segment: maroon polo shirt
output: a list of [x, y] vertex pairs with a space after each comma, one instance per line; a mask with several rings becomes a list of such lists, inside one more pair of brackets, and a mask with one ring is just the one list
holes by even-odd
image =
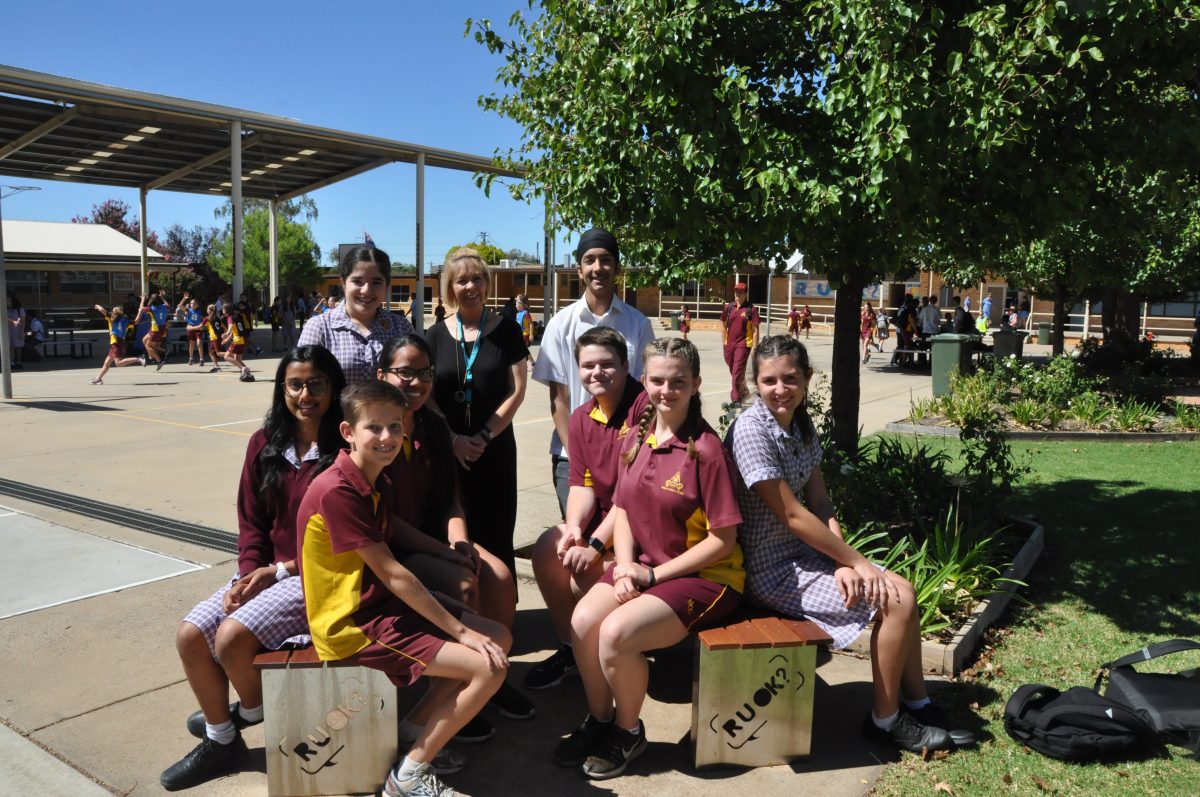
[[[695, 431], [694, 445], [698, 456], [693, 459], [687, 452], [688, 429], [659, 447], [652, 435], [648, 436], [632, 466], [623, 473], [613, 503], [625, 510], [635, 542], [640, 550], [638, 560], [643, 565], [655, 567], [675, 558], [706, 537], [709, 529], [740, 525], [742, 520], [736, 499], [731, 464], [718, 436], [705, 421]], [[702, 569], [698, 575], [742, 592], [744, 584], [743, 554], [736, 545], [727, 557]]]
[[[427, 418], [422, 410], [416, 414], [411, 438], [405, 441], [401, 451], [384, 471], [392, 486], [392, 508], [396, 515], [424, 533], [444, 543], [448, 543], [445, 515], [448, 507], [439, 505], [438, 496], [453, 495], [457, 489], [457, 472], [453, 465], [453, 451], [435, 452], [436, 443], [429, 432], [428, 423], [443, 423], [439, 418]], [[440, 488], [442, 482], [448, 479], [456, 484], [448, 492]]]
[[757, 307], [748, 301], [739, 307], [735, 302], [728, 303], [722, 313], [722, 318], [725, 329], [725, 341], [727, 346], [743, 346], [750, 349], [754, 341], [755, 330], [761, 321]]
[[238, 576], [245, 576], [255, 569], [277, 562], [297, 559], [297, 510], [316, 471], [318, 460], [303, 461], [298, 469], [287, 463], [273, 489], [268, 493], [263, 490], [263, 472], [260, 456], [267, 443], [266, 431], [259, 429], [249, 440], [238, 489], [237, 508], [239, 530], [238, 545]]
[[630, 377], [626, 382], [623, 392], [611, 418], [605, 416], [595, 398], [573, 411], [569, 423], [569, 438], [571, 446], [569, 485], [593, 488], [596, 500], [596, 511], [589, 526], [595, 528], [611, 508], [618, 479], [621, 452], [626, 448], [629, 430], [636, 427], [635, 405], [640, 409], [646, 402], [637, 400], [646, 394], [640, 382]]

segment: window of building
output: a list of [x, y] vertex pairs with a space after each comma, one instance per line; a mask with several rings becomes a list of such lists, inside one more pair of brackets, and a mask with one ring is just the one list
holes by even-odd
[[543, 277], [542, 273], [531, 273], [527, 275], [527, 285], [531, 287], [540, 287], [543, 283]]
[[106, 272], [100, 271], [62, 271], [59, 276], [61, 293], [91, 294], [96, 293], [108, 293], [108, 276]]
[[1148, 315], [1154, 317], [1187, 318], [1194, 318], [1200, 310], [1200, 291], [1176, 297], [1173, 301], [1149, 304]]
[[12, 293], [20, 295], [33, 295], [49, 292], [49, 272], [41, 270], [5, 270], [7, 289]]
[[409, 302], [411, 297], [411, 290], [410, 285], [394, 285], [392, 288], [391, 299], [392, 303], [399, 303], [404, 304]]

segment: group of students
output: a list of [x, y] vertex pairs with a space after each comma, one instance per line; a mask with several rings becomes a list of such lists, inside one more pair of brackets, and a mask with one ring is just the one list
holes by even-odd
[[[466, 759], [447, 743], [482, 741], [495, 732], [477, 713], [490, 701], [502, 709], [516, 598], [509, 550], [500, 555], [472, 539], [475, 524], [460, 498], [460, 481], [481, 452], [453, 431], [433, 388], [442, 364], [434, 350], [404, 319], [376, 308], [386, 278], [369, 252], [343, 268], [348, 310], [323, 322], [313, 318], [278, 367], [270, 410], [248, 447], [238, 494], [238, 574], [184, 618], [176, 645], [200, 708], [186, 723], [201, 744], [161, 775], [165, 789], [186, 788], [240, 767], [248, 755], [239, 731], [262, 720], [262, 689], [251, 662], [259, 649], [311, 642], [322, 660], [345, 660], [381, 670], [400, 687], [429, 675], [429, 689], [399, 727], [404, 753], [386, 775], [383, 795], [455, 793], [439, 779], [462, 769]], [[597, 324], [574, 340], [574, 364], [589, 399], [569, 416], [569, 483], [564, 522], [542, 534], [533, 553], [534, 569], [562, 645], [526, 675], [528, 688], [550, 688], [573, 672], [583, 677], [587, 716], [549, 752], [551, 760], [596, 780], [617, 777], [647, 746], [640, 714], [649, 679], [645, 652], [678, 643], [691, 632], [726, 619], [744, 597], [791, 616], [804, 616], [824, 627], [842, 648], [874, 618], [871, 644], [875, 693], [865, 730], [908, 750], [947, 750], [975, 742], [970, 732], [951, 728], [926, 695], [920, 664], [919, 612], [911, 584], [871, 563], [844, 542], [820, 472], [821, 450], [804, 404], [812, 371], [804, 344], [786, 335], [760, 340], [749, 361], [756, 398], [722, 441], [701, 415], [699, 354], [694, 344], [679, 338], [654, 338], [639, 351], [641, 382], [631, 377], [629, 343], [616, 329]], [[473, 272], [459, 270], [458, 297], [468, 306], [481, 294]], [[488, 332], [487, 315], [479, 313], [477, 341]], [[514, 359], [509, 370], [524, 372], [523, 359]], [[230, 683], [241, 700], [228, 705]]]
[[[108, 327], [109, 347], [100, 370], [90, 383], [99, 386], [110, 368], [154, 363], [156, 370], [161, 370], [168, 360], [167, 330], [172, 313], [169, 304], [159, 291], [148, 297], [139, 297], [136, 312], [128, 312], [118, 304], [109, 311], [97, 303], [94, 308], [104, 319]], [[173, 315], [183, 319], [186, 326], [189, 359], [188, 365], [205, 365], [205, 345], [212, 364], [210, 374], [221, 371], [221, 360], [239, 370], [239, 381], [252, 382], [256, 379], [242, 358], [248, 348], [253, 319], [248, 303], [242, 302], [235, 306], [226, 304], [223, 319], [215, 304], [208, 305], [206, 312], [201, 312], [199, 302], [185, 291]], [[150, 317], [150, 329], [142, 338], [143, 354], [137, 356], [127, 355], [136, 339], [136, 329], [142, 317]]]

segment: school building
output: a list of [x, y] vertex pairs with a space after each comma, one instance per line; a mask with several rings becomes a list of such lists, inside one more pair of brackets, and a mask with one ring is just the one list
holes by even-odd
[[[139, 293], [141, 243], [104, 224], [4, 220], [2, 229], [7, 290], [28, 310], [36, 310], [47, 322], [48, 327], [55, 322], [99, 320], [92, 308], [96, 303], [108, 307], [124, 304], [130, 294]], [[169, 282], [179, 267], [166, 264], [162, 255], [150, 249], [148, 256], [148, 279], [153, 283]]]

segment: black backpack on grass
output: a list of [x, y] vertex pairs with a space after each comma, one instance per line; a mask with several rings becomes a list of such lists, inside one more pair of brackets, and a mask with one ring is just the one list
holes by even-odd
[[1031, 684], [1018, 688], [1004, 708], [1004, 728], [1012, 738], [1038, 752], [1053, 758], [1078, 762], [1107, 761], [1142, 757], [1161, 748], [1154, 730], [1127, 706], [1086, 687], [1073, 687], [1063, 692], [1044, 684]]
[[[1109, 673], [1106, 696], [1131, 708], [1164, 742], [1184, 747], [1200, 755], [1200, 670], [1193, 669], [1175, 674], [1137, 672], [1131, 665], [1180, 651], [1200, 649], [1200, 642], [1183, 639], [1176, 639], [1149, 645], [1141, 650], [1102, 665]], [[1097, 678], [1095, 689], [1099, 690], [1101, 678]]]

